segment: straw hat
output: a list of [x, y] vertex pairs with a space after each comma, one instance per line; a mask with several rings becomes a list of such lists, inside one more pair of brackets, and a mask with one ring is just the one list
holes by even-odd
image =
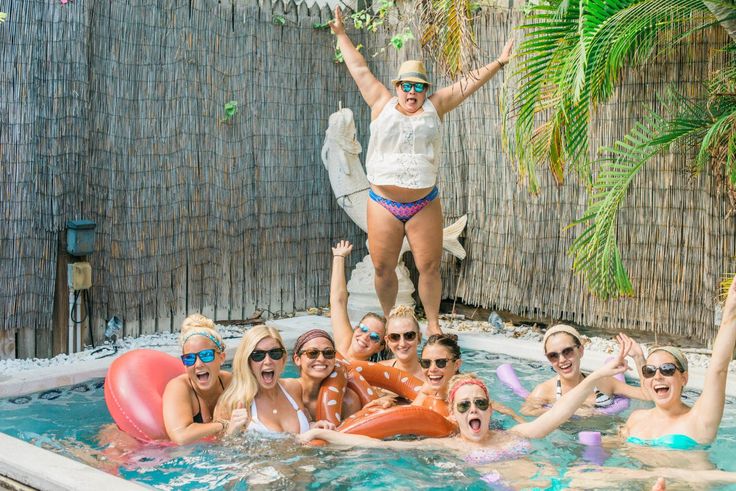
[[429, 81], [426, 69], [422, 61], [418, 60], [407, 60], [400, 67], [396, 78], [392, 80], [392, 84], [394, 85], [400, 82], [416, 82], [431, 85]]

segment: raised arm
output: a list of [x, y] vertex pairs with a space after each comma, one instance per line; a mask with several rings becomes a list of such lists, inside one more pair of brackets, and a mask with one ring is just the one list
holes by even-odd
[[373, 75], [368, 66], [365, 59], [360, 53], [348, 36], [346, 32], [342, 14], [339, 6], [335, 6], [335, 18], [329, 22], [330, 27], [337, 38], [337, 43], [346, 65], [362, 96], [372, 111], [372, 119], [374, 119], [386, 103], [391, 97], [389, 90]]
[[436, 446], [432, 442], [436, 439], [430, 439], [410, 441], [399, 441], [393, 440], [385, 441], [361, 435], [349, 434], [331, 430], [314, 428], [297, 436], [304, 444], [315, 440], [323, 440], [329, 443], [342, 446], [356, 446], [368, 448], [404, 449], [423, 448], [432, 448]]
[[527, 438], [542, 438], [557, 428], [563, 423], [568, 420], [583, 403], [600, 379], [613, 376], [624, 372], [628, 367], [625, 359], [628, 352], [622, 346], [618, 356], [608, 362], [585, 378], [573, 389], [559, 399], [553, 407], [533, 421], [517, 425], [509, 430]]
[[[616, 378], [611, 378], [606, 380], [605, 391], [632, 399], [647, 400], [651, 399], [647, 392], [640, 386], [638, 387], [632, 386], [623, 381]], [[645, 362], [643, 351], [640, 345], [626, 334], [620, 333], [616, 336], [619, 344], [624, 346], [624, 349], [628, 349], [629, 355], [634, 361], [641, 381], [641, 368]], [[598, 386], [603, 388], [603, 382]]]
[[725, 400], [725, 391], [729, 365], [732, 358], [736, 340], [736, 277], [733, 278], [723, 310], [721, 323], [713, 345], [711, 359], [706, 372], [703, 391], [693, 407], [698, 434], [696, 438], [699, 441], [712, 441], [716, 435], [723, 415]]
[[353, 331], [348, 314], [347, 303], [348, 299], [348, 295], [345, 272], [345, 262], [352, 250], [352, 245], [349, 241], [341, 240], [332, 249], [333, 254], [330, 291], [330, 316], [334, 339], [337, 351], [343, 355], [347, 353], [352, 339]]
[[495, 60], [481, 68], [470, 73], [453, 84], [438, 90], [431, 95], [430, 99], [437, 110], [438, 114], [441, 118], [447, 113], [459, 106], [463, 101], [475, 92], [492, 78], [507, 64], [510, 58], [513, 45], [513, 39], [510, 39], [505, 45], [500, 56]]

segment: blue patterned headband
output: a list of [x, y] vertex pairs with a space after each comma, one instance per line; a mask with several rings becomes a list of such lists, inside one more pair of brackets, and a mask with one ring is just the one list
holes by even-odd
[[182, 347], [188, 339], [194, 336], [198, 335], [206, 337], [212, 341], [216, 346], [220, 352], [224, 351], [223, 343], [211, 334], [203, 331], [198, 331], [190, 334], [185, 337], [182, 343]]

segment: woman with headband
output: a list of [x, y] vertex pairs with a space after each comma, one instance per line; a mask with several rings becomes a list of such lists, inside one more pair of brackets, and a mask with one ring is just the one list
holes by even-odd
[[716, 437], [724, 411], [726, 382], [729, 368], [736, 342], [736, 278], [733, 279], [723, 310], [721, 323], [715, 339], [701, 394], [691, 407], [682, 401], [682, 392], [688, 380], [688, 362], [681, 350], [672, 346], [657, 347], [651, 350], [641, 371], [643, 388], [654, 402], [655, 408], [633, 411], [622, 430], [622, 435], [634, 444], [684, 450], [699, 448], [712, 442]]
[[[579, 332], [570, 325], [557, 324], [546, 331], [543, 340], [543, 349], [556, 375], [535, 387], [522, 406], [521, 413], [528, 416], [534, 416], [544, 413], [564, 395], [582, 382], [586, 377], [581, 371], [581, 360], [584, 354], [584, 349]], [[576, 414], [580, 416], [589, 416], [612, 405], [615, 395], [644, 400], [648, 399], [641, 387], [635, 387], [610, 376], [599, 381], [585, 400], [583, 406]], [[630, 344], [632, 356], [639, 367], [643, 361], [643, 353], [640, 346], [624, 334], [618, 334], [618, 342]]]
[[384, 441], [358, 435], [354, 435], [320, 429], [312, 430], [301, 436], [302, 441], [308, 442], [314, 439], [325, 440], [333, 444], [382, 448], [405, 449], [449, 449], [462, 455], [471, 464], [485, 464], [516, 457], [526, 452], [528, 444], [525, 439], [543, 438], [567, 420], [583, 402], [595, 385], [600, 379], [622, 373], [628, 368], [625, 360], [629, 346], [622, 345], [621, 350], [617, 357], [611, 360], [588, 376], [576, 387], [562, 397], [554, 407], [531, 422], [520, 423], [507, 430], [491, 429], [490, 424], [493, 409], [486, 385], [480, 379], [468, 374], [455, 376], [450, 384], [448, 399], [450, 407], [450, 419], [457, 423], [458, 431], [456, 436], [445, 438], [437, 438], [414, 441]]
[[[312, 329], [302, 334], [295, 343], [292, 356], [294, 363], [299, 370], [300, 376], [296, 379], [283, 379], [282, 381], [289, 392], [299, 394], [303, 405], [314, 420], [316, 418], [320, 392], [323, 381], [334, 371], [337, 352], [333, 339], [326, 331], [319, 329]], [[342, 400], [341, 418], [343, 419], [361, 409], [360, 401], [356, 393], [347, 387]]]
[[180, 340], [182, 348], [181, 360], [187, 372], [174, 378], [166, 386], [163, 397], [164, 422], [168, 436], [175, 443], [181, 445], [191, 443], [206, 437], [218, 435], [224, 431], [227, 425], [225, 421], [213, 419], [213, 414], [217, 401], [231, 381], [231, 373], [219, 370], [225, 359], [225, 345], [212, 320], [200, 314], [192, 314], [183, 321], [181, 328]]

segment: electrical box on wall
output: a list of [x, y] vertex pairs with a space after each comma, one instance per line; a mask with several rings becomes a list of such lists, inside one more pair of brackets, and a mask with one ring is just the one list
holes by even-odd
[[87, 262], [77, 262], [68, 264], [68, 284], [71, 290], [83, 290], [91, 288], [92, 284], [91, 277], [91, 265]]
[[67, 222], [67, 252], [73, 256], [85, 256], [94, 252], [95, 233], [96, 223], [90, 220], [71, 220]]

